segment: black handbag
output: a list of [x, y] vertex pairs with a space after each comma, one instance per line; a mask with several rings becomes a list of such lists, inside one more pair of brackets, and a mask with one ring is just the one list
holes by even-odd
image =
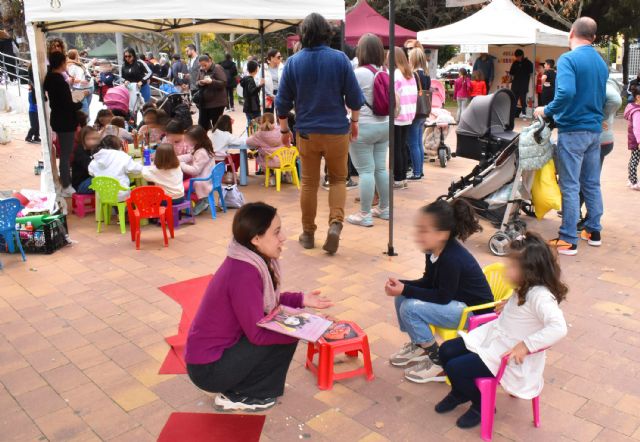
[[417, 95], [416, 110], [415, 118], [428, 118], [431, 112], [431, 95], [429, 91], [423, 89], [420, 77], [415, 71], [414, 73], [414, 77], [416, 80], [418, 91]]

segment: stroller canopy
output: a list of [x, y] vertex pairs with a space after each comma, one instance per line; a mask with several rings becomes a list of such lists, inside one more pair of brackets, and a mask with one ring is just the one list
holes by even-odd
[[493, 94], [485, 96], [476, 96], [462, 114], [457, 130], [457, 134], [474, 137], [480, 137], [491, 134], [493, 132], [504, 132], [513, 130], [514, 124], [514, 117], [512, 114], [512, 106], [514, 105], [515, 99], [511, 91], [507, 89], [500, 89]]

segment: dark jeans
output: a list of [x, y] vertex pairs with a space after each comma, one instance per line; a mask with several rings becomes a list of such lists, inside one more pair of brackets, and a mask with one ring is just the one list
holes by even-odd
[[250, 343], [244, 335], [238, 343], [224, 351], [222, 357], [213, 363], [205, 364], [187, 364], [188, 374], [193, 383], [202, 390], [219, 393], [231, 392], [243, 396], [259, 399], [275, 398], [283, 395], [287, 372], [295, 351], [297, 343], [282, 345], [259, 346]]
[[235, 88], [233, 87], [228, 87], [226, 88], [228, 99], [228, 106], [229, 108], [233, 108], [234, 106], [234, 94]]
[[472, 407], [478, 411], [480, 410], [481, 397], [480, 392], [475, 384], [475, 379], [482, 377], [495, 377], [477, 354], [472, 352], [467, 349], [461, 337], [444, 342], [439, 349], [439, 354], [442, 365], [451, 383], [452, 393], [456, 398], [462, 401], [472, 401]]
[[36, 112], [29, 112], [30, 129], [29, 130], [26, 138], [31, 140], [35, 139], [40, 138], [39, 125], [38, 113]]
[[[608, 143], [610, 144], [603, 144], [601, 145], [600, 154], [600, 173], [601, 173], [605, 157], [611, 153], [613, 149], [614, 145], [613, 143]], [[584, 204], [584, 197], [582, 191], [580, 193], [580, 205], [581, 209]], [[587, 213], [584, 217], [585, 220], [588, 216], [588, 214]]]
[[247, 121], [247, 127], [249, 127], [250, 122], [256, 118], [260, 117], [261, 115], [260, 111], [256, 111], [258, 112], [245, 112], [245, 114]]
[[60, 148], [59, 171], [61, 184], [63, 188], [65, 188], [71, 185], [70, 160], [73, 148], [75, 132], [57, 132]]
[[223, 105], [222, 107], [211, 108], [205, 109], [201, 107], [199, 111], [199, 116], [198, 123], [203, 129], [207, 130], [211, 130], [213, 126], [217, 123], [218, 119], [223, 115], [225, 109]]
[[394, 173], [394, 181], [404, 181], [406, 178], [407, 166], [409, 159], [407, 141], [410, 125], [401, 126], [395, 125], [394, 136], [394, 165], [393, 169]]
[[[520, 113], [526, 113], [527, 105], [527, 89], [519, 90], [515, 90], [511, 89], [515, 96], [515, 107], [513, 110], [514, 117], [518, 117]], [[520, 101], [520, 105], [518, 104]]]

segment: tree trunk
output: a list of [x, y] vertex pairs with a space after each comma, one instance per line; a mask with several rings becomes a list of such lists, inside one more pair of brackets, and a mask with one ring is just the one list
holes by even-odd
[[629, 72], [629, 63], [630, 41], [630, 35], [627, 33], [623, 33], [624, 42], [623, 43], [623, 56], [622, 61], [623, 79], [623, 83], [626, 89], [628, 84]]

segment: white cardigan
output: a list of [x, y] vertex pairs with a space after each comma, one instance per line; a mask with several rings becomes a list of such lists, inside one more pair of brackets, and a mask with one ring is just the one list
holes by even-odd
[[[494, 375], [498, 372], [501, 361], [501, 356], [522, 340], [531, 353], [552, 346], [567, 334], [567, 326], [562, 312], [553, 294], [545, 286], [535, 286], [528, 291], [525, 304], [518, 306], [518, 298], [516, 294], [512, 295], [498, 318], [467, 333], [459, 332], [463, 339], [468, 350], [477, 353]], [[546, 356], [545, 351], [526, 356], [523, 363], [519, 365], [512, 361], [508, 364], [500, 383], [509, 394], [525, 399], [531, 399], [539, 395], [544, 385], [543, 374]]]

